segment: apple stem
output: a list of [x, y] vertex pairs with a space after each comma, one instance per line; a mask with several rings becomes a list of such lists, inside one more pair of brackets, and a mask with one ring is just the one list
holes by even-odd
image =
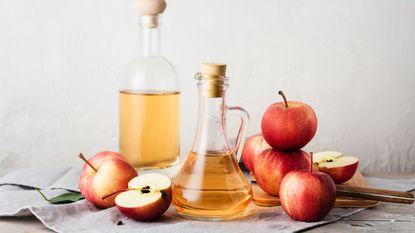
[[122, 192], [130, 190], [128, 189], [122, 189], [120, 190], [119, 190], [109, 194], [103, 196], [102, 199], [103, 200], [109, 197], [119, 193]]
[[286, 107], [288, 108], [288, 105], [286, 97], [284, 93], [280, 90], [279, 89], [278, 94], [281, 95], [284, 101]]
[[80, 153], [79, 156], [80, 160], [81, 159], [87, 164], [96, 172], [97, 172], [97, 169], [86, 159], [82, 153]]
[[311, 173], [313, 170], [313, 152], [310, 152], [310, 163], [309, 172]]

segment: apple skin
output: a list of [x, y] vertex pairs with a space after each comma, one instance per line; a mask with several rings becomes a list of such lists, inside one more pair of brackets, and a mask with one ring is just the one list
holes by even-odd
[[330, 176], [321, 172], [311, 172], [304, 170], [300, 171], [294, 171], [287, 174], [282, 181], [280, 189], [280, 199], [281, 205], [285, 212], [294, 220], [308, 222], [314, 222], [323, 219], [330, 211], [334, 207], [336, 198], [336, 187]]
[[254, 173], [254, 165], [256, 162], [256, 158], [260, 153], [266, 149], [272, 148], [267, 144], [267, 143], [263, 137], [262, 134], [257, 134], [248, 138], [245, 143], [242, 153], [242, 160], [246, 168], [250, 171]]
[[297, 170], [308, 169], [310, 166], [311, 159], [308, 153], [301, 150], [293, 152], [289, 152], [276, 150], [272, 149], [267, 149], [262, 152], [256, 159], [255, 166], [255, 176], [257, 184], [267, 193], [274, 196], [278, 196], [281, 182], [283, 178], [288, 172]]
[[318, 171], [328, 174], [333, 180], [336, 184], [340, 184], [345, 182], [352, 178], [354, 175], [358, 167], [358, 160], [356, 163], [352, 164], [342, 167], [334, 167], [330, 168], [326, 167], [318, 167]]
[[261, 122], [261, 128], [263, 136], [268, 144], [275, 149], [291, 151], [298, 150], [305, 146], [315, 135], [317, 128], [317, 118], [313, 109], [308, 105], [304, 103], [293, 101], [288, 101], [288, 107], [286, 107], [284, 102], [272, 103], [264, 112]]
[[102, 201], [103, 196], [120, 190], [128, 188], [128, 183], [130, 180], [138, 175], [136, 170], [131, 165], [122, 155], [116, 152], [106, 151], [98, 153], [88, 160], [97, 170], [96, 173], [88, 164], [84, 164], [78, 183], [81, 194], [90, 202], [100, 208], [107, 208], [115, 206], [115, 195], [109, 197]]
[[171, 186], [167, 189], [163, 190], [165, 193], [164, 197], [163, 195], [156, 201], [140, 207], [124, 207], [117, 205], [118, 210], [123, 214], [133, 219], [140, 221], [151, 221], [158, 218], [159, 217], [168, 209], [171, 203], [172, 199], [172, 191]]

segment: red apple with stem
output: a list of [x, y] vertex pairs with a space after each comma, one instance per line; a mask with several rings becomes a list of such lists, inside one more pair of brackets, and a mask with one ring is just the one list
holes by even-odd
[[259, 156], [265, 149], [269, 149], [270, 147], [265, 140], [262, 135], [263, 134], [257, 134], [248, 138], [245, 143], [242, 153], [242, 159], [243, 163], [248, 170], [254, 173], [254, 164], [255, 166], [257, 156]]
[[309, 170], [293, 171], [287, 174], [283, 179], [281, 183], [279, 195], [282, 208], [292, 219], [300, 221], [311, 222], [319, 221], [325, 217], [335, 205], [336, 195], [336, 188], [335, 184], [330, 176], [321, 172], [313, 172], [313, 166], [311, 163]]
[[101, 198], [105, 195], [128, 187], [128, 182], [133, 178], [137, 176], [137, 172], [133, 166], [120, 154], [116, 152], [105, 151], [98, 153], [88, 160], [84, 157], [82, 153], [78, 156], [85, 162], [78, 183], [79, 188], [81, 193], [86, 199], [100, 208], [107, 208], [115, 205], [114, 197], [103, 199]]
[[289, 101], [288, 102], [282, 90], [277, 93], [281, 95], [284, 101], [272, 104], [264, 112], [261, 122], [261, 128], [263, 136], [268, 144], [275, 149], [292, 151], [300, 149], [306, 145], [312, 139], [316, 132], [317, 128], [317, 118], [313, 109], [308, 105], [304, 103], [295, 101]]
[[254, 166], [255, 174], [256, 181], [260, 188], [269, 194], [274, 196], [278, 196], [281, 182], [284, 177], [288, 172], [293, 171], [299, 170], [306, 169], [310, 166], [311, 162], [309, 154], [302, 150], [291, 152], [275, 150], [276, 149], [267, 149], [262, 152], [257, 158]]

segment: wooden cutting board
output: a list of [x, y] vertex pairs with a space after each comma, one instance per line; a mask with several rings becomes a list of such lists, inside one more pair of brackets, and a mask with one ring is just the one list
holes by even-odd
[[[251, 186], [253, 191], [253, 200], [257, 205], [264, 206], [279, 206], [280, 202], [278, 197], [272, 196], [263, 191], [255, 182], [251, 182]], [[335, 207], [350, 207], [365, 208], [369, 208], [376, 207], [380, 203], [379, 201], [367, 200], [351, 198], [341, 198], [337, 197], [336, 200]], [[344, 184], [354, 187], [369, 187], [368, 183], [360, 171], [357, 171], [353, 177], [348, 181]], [[255, 177], [251, 175], [251, 180], [255, 180]]]

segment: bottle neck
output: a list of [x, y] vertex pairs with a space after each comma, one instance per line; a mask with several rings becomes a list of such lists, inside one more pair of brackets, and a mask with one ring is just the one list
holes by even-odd
[[160, 17], [157, 15], [140, 15], [140, 46], [141, 56], [145, 57], [160, 56]]
[[199, 93], [198, 116], [198, 122], [195, 140], [193, 144], [193, 152], [199, 154], [203, 154], [213, 152], [222, 151], [228, 151], [229, 149], [226, 143], [225, 120], [225, 114], [226, 109], [225, 104], [225, 88], [224, 88], [221, 96], [214, 96], [214, 97], [207, 95], [206, 88], [205, 84], [199, 84]]
[[222, 97], [218, 97], [214, 98], [206, 96], [203, 92], [203, 90], [200, 90], [199, 96], [198, 111], [198, 128], [204, 129], [208, 129], [212, 127], [213, 126], [221, 126], [221, 121], [223, 110], [224, 96]]

